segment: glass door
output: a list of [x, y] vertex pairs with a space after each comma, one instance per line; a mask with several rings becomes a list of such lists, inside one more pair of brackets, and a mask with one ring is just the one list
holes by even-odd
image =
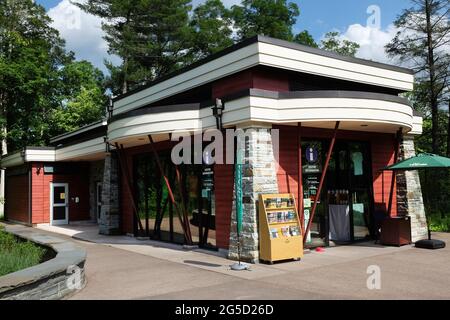
[[50, 197], [50, 221], [51, 225], [57, 225], [68, 224], [69, 205], [68, 188], [68, 183], [51, 183], [50, 188], [51, 192]]

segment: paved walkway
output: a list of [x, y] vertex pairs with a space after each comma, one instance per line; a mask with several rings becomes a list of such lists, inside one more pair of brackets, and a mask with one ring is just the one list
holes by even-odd
[[[329, 248], [323, 253], [308, 253], [301, 262], [292, 262], [270, 265], [260, 264], [252, 266], [251, 271], [235, 272], [229, 269], [230, 261], [221, 256], [205, 253], [200, 250], [186, 251], [179, 246], [150, 241], [141, 241], [124, 236], [108, 237], [98, 235], [96, 226], [87, 225], [64, 227], [40, 227], [79, 239], [74, 241], [86, 248], [88, 255], [86, 269], [88, 281], [86, 288], [71, 298], [76, 299], [328, 299], [450, 299], [450, 249], [431, 251], [407, 246], [400, 248], [376, 246], [368, 243], [359, 245]], [[367, 290], [367, 268], [372, 265], [381, 267], [381, 290]], [[450, 234], [436, 234], [434, 236], [450, 243]]]

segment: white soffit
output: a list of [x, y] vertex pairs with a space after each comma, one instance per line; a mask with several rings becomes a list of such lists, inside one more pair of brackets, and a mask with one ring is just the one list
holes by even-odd
[[259, 42], [259, 56], [260, 64], [268, 66], [327, 77], [345, 80], [408, 91], [413, 90], [414, 75], [403, 72], [388, 69], [354, 62], [346, 61], [327, 56], [324, 56], [267, 43]]

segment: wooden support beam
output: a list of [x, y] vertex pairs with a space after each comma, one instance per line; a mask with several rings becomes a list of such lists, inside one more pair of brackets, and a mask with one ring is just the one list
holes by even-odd
[[298, 143], [297, 150], [298, 148], [298, 155], [297, 153], [298, 159], [298, 198], [297, 196], [298, 202], [298, 206], [299, 210], [302, 233], [303, 234], [305, 233], [304, 216], [304, 204], [303, 197], [304, 199], [303, 190], [303, 180], [302, 159], [302, 146], [301, 135], [302, 131], [301, 128], [302, 124], [298, 123], [297, 131]]
[[[390, 217], [391, 213], [393, 203], [394, 193], [394, 189], [396, 181], [396, 175], [395, 171], [392, 171], [391, 182], [389, 199], [387, 212]], [[399, 130], [396, 135], [396, 139], [394, 149], [394, 163], [395, 165], [398, 161], [399, 154], [400, 150], [400, 141], [402, 133], [402, 129], [399, 129]]]
[[187, 240], [189, 245], [192, 245], [192, 236], [190, 231], [189, 220], [184, 195], [183, 184], [183, 180], [180, 173], [179, 166], [175, 165], [177, 181], [179, 193], [181, 199], [182, 211], [184, 219], [183, 218], [185, 230], [187, 236]]
[[128, 165], [126, 157], [123, 153], [124, 147], [123, 149], [123, 145], [119, 146], [118, 142], [115, 145], [117, 152], [120, 166], [125, 177], [125, 185], [126, 189], [129, 194], [130, 200], [134, 214], [137, 220], [140, 232], [141, 231], [145, 230], [144, 229], [141, 221], [139, 215], [135, 201], [134, 194], [132, 190], [131, 183], [131, 179]]
[[169, 198], [174, 206], [180, 223], [183, 230], [184, 236], [187, 243], [190, 244], [192, 243], [192, 239], [189, 239], [188, 236], [180, 209], [175, 199], [168, 179], [164, 172], [162, 165], [160, 161], [159, 156], [155, 148], [154, 147], [154, 143], [153, 139], [151, 135], [148, 135], [149, 140], [152, 151], [155, 157], [155, 159], [161, 174], [162, 175], [166, 185], [168, 192]]
[[303, 235], [303, 242], [305, 245], [306, 241], [308, 232], [309, 232], [314, 218], [318, 203], [320, 201], [320, 197], [323, 185], [326, 175], [329, 164], [334, 147], [338, 130], [339, 129], [340, 121], [336, 122], [336, 123], [333, 135], [328, 151], [326, 159], [322, 173], [319, 185], [314, 203], [312, 209], [308, 223], [307, 227], [304, 234]]

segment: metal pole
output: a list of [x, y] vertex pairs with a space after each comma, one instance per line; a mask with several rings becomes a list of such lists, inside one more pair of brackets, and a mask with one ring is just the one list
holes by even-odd
[[311, 226], [317, 207], [317, 205], [320, 199], [320, 196], [325, 178], [328, 167], [334, 147], [338, 130], [339, 128], [340, 122], [338, 121], [335, 126], [334, 132], [329, 148], [327, 155], [325, 164], [322, 173], [321, 178], [317, 192], [316, 196], [308, 223], [307, 227], [303, 236], [303, 241], [304, 245], [306, 243], [307, 235], [310, 230]]

